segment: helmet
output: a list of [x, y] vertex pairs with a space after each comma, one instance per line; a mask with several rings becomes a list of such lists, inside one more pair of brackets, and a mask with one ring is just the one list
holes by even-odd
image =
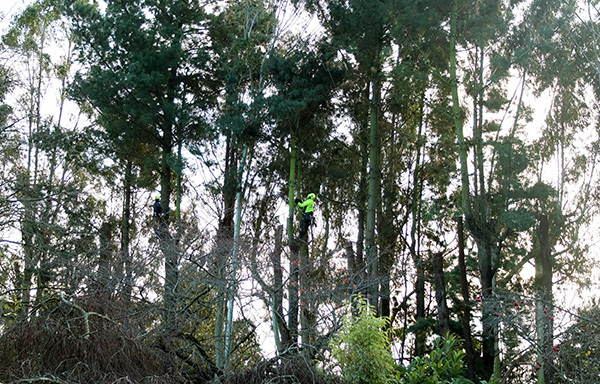
[[155, 200], [160, 200], [161, 196], [160, 198], [160, 195], [156, 195], [155, 198]]
[[307, 198], [313, 200], [315, 200], [316, 196], [314, 193], [309, 193], [311, 194], [308, 194]]

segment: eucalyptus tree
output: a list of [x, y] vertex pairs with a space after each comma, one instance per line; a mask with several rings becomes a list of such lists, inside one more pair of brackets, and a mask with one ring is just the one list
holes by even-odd
[[[544, 213], [529, 207], [534, 202], [548, 198], [547, 188], [537, 188], [535, 178], [529, 177], [529, 171], [538, 157], [524, 128], [538, 128], [532, 118], [533, 112], [525, 102], [530, 79], [543, 80], [543, 61], [549, 57], [553, 40], [559, 41], [562, 30], [559, 26], [569, 17], [573, 4], [565, 2], [510, 3], [514, 7], [523, 7], [525, 18], [517, 18], [511, 7], [503, 2], [471, 2], [453, 1], [450, 12], [450, 74], [448, 83], [452, 93], [452, 116], [455, 122], [461, 175], [461, 204], [467, 228], [478, 248], [477, 256], [483, 297], [483, 360], [486, 367], [494, 367], [494, 372], [499, 375], [501, 366], [497, 326], [492, 316], [493, 303], [497, 287], [509, 283], [499, 272], [503, 271], [509, 278], [517, 276], [531, 255], [520, 240], [530, 230], [536, 227], [536, 215]], [[460, 103], [471, 103], [469, 118], [472, 125], [471, 136], [465, 138], [467, 115]], [[512, 97], [509, 92], [511, 84], [507, 79], [512, 70], [520, 80]], [[467, 98], [460, 100], [458, 84], [464, 84]], [[458, 47], [470, 48], [467, 55], [457, 53]], [[548, 240], [548, 233], [543, 231], [535, 238]], [[464, 57], [469, 66], [460, 66], [458, 61]], [[536, 53], [547, 52], [534, 60]], [[485, 375], [489, 376], [493, 372], [486, 370]], [[544, 228], [542, 219], [538, 228]], [[546, 242], [545, 246], [551, 246], [552, 241]]]
[[[384, 62], [391, 52], [389, 31], [399, 10], [395, 1], [370, 1], [354, 0], [348, 1], [305, 1], [306, 7], [317, 14], [325, 30], [328, 41], [338, 50], [347, 64], [354, 65], [359, 101], [352, 103], [358, 107], [354, 110], [359, 113], [354, 116], [359, 133], [356, 137], [368, 144], [361, 147], [361, 156], [369, 159], [361, 164], [364, 168], [361, 172], [366, 183], [367, 194], [358, 194], [365, 201], [358, 201], [359, 220], [358, 224], [359, 242], [356, 249], [363, 249], [365, 264], [371, 282], [367, 288], [373, 305], [379, 309], [379, 280], [387, 281], [389, 271], [381, 271], [385, 276], [378, 276], [380, 272], [378, 267], [379, 259], [376, 241], [377, 213], [381, 208], [381, 125], [383, 121], [381, 92], [385, 79]], [[362, 259], [363, 255], [357, 255]]]
[[[59, 1], [38, 1], [31, 4], [21, 13], [16, 15], [3, 39], [4, 47], [14, 54], [14, 73], [20, 75], [14, 89], [18, 102], [15, 106], [14, 138], [19, 137], [22, 156], [13, 157], [14, 182], [10, 186], [10, 194], [19, 200], [20, 229], [22, 245], [20, 260], [15, 266], [15, 287], [20, 294], [21, 314], [24, 318], [31, 308], [32, 300], [41, 305], [52, 293], [50, 287], [55, 286], [70, 292], [79, 289], [85, 276], [90, 277], [89, 271], [71, 269], [69, 273], [63, 273], [67, 264], [80, 262], [93, 269], [91, 253], [96, 248], [94, 235], [103, 204], [89, 196], [86, 190], [89, 186], [86, 169], [89, 164], [88, 137], [74, 124], [69, 124], [72, 110], [67, 107], [67, 84], [72, 74], [71, 36], [61, 17]], [[56, 54], [56, 45], [65, 42], [63, 52]]]
[[[452, 120], [448, 113], [449, 90], [442, 74], [448, 71], [447, 53], [438, 48], [446, 45], [447, 38], [444, 29], [444, 2], [398, 2], [397, 6], [400, 11], [390, 33], [395, 49], [395, 55], [389, 58], [390, 73], [389, 82], [389, 91], [386, 95], [384, 111], [389, 120], [384, 149], [384, 190], [383, 219], [392, 220], [386, 225], [381, 223], [382, 263], [394, 254], [405, 276], [411, 276], [410, 286], [414, 286], [414, 307], [410, 307], [415, 316], [414, 322], [408, 329], [414, 333], [415, 346], [414, 353], [419, 356], [425, 354], [427, 333], [436, 331], [426, 311], [426, 283], [431, 280], [430, 275], [432, 261], [427, 255], [449, 253], [449, 247], [443, 240], [453, 231], [450, 227], [453, 223], [452, 181], [455, 176], [456, 147], [452, 137]], [[402, 254], [408, 254], [413, 262], [412, 266], [399, 263]], [[390, 311], [396, 314], [401, 309], [397, 306]], [[397, 235], [390, 228], [401, 228]], [[391, 269], [393, 260], [389, 260], [387, 269]], [[397, 290], [400, 286], [400, 281], [394, 281]], [[401, 300], [406, 303], [411, 297], [405, 297]], [[391, 238], [386, 240], [386, 233], [392, 234]], [[404, 310], [404, 317], [408, 316], [410, 311]], [[382, 247], [385, 240], [390, 245]]]
[[[146, 159], [158, 181], [162, 211], [168, 214], [155, 227], [164, 259], [165, 272], [163, 301], [164, 305], [163, 320], [168, 333], [177, 330], [177, 300], [178, 272], [181, 255], [178, 240], [179, 228], [174, 232], [169, 228], [172, 196], [175, 188], [176, 204], [180, 204], [179, 184], [172, 181], [181, 176], [182, 168], [180, 149], [187, 135], [192, 132], [197, 138], [205, 126], [200, 111], [204, 110], [214, 95], [214, 86], [217, 82], [211, 72], [209, 41], [206, 32], [209, 17], [199, 1], [141, 1], [107, 2], [103, 8], [86, 1], [67, 1], [67, 8], [77, 39], [79, 58], [85, 69], [78, 73], [74, 86], [77, 98], [88, 102], [98, 116], [112, 123], [105, 126], [113, 138], [120, 141], [120, 145], [136, 142], [148, 146], [147, 152], [137, 152], [153, 154]], [[177, 205], [176, 214], [181, 214]]]
[[[14, 181], [14, 175], [12, 171], [12, 165], [17, 162], [20, 153], [19, 149], [20, 141], [14, 126], [15, 121], [12, 120], [12, 107], [6, 103], [6, 98], [12, 90], [14, 85], [14, 74], [5, 66], [3, 61], [0, 65], [0, 156], [0, 187], [2, 197], [0, 201], [0, 243], [0, 257], [2, 261], [0, 285], [2, 293], [2, 299], [8, 309], [12, 307], [11, 312], [16, 313], [16, 309], [20, 304], [19, 293], [10, 293], [11, 279], [11, 268], [14, 268], [13, 259], [10, 254], [11, 241], [10, 236], [11, 230], [20, 221], [17, 212], [17, 206], [14, 191], [11, 187]], [[3, 323], [15, 318], [9, 315]], [[0, 50], [4, 54], [4, 46]]]
[[[216, 156], [223, 156], [223, 160], [215, 162], [214, 168], [218, 170], [219, 197], [218, 222], [215, 245], [213, 251], [217, 258], [218, 269], [215, 273], [221, 277], [217, 285], [217, 290], [224, 293], [227, 287], [227, 295], [217, 294], [217, 316], [215, 334], [217, 365], [223, 367], [228, 365], [234, 308], [234, 299], [237, 294], [237, 273], [240, 268], [239, 262], [242, 208], [242, 203], [250, 200], [243, 182], [244, 175], [249, 175], [250, 164], [254, 157], [256, 143], [261, 141], [262, 123], [260, 119], [262, 106], [260, 102], [265, 85], [264, 63], [277, 41], [279, 25], [275, 15], [279, 2], [257, 1], [231, 1], [226, 3], [222, 11], [211, 20], [210, 35], [215, 54], [216, 73], [223, 81], [218, 100], [215, 139], [210, 145], [218, 147], [223, 146], [225, 150]], [[201, 150], [195, 150], [197, 156], [204, 157]], [[223, 282], [228, 281], [228, 288]]]
[[[526, 72], [532, 83], [533, 91], [546, 97], [549, 103], [545, 113], [545, 120], [533, 145], [538, 155], [533, 166], [535, 185], [531, 190], [532, 207], [537, 223], [531, 235], [533, 246], [530, 252], [520, 261], [521, 265], [531, 258], [535, 261], [536, 272], [533, 285], [533, 292], [535, 296], [536, 351], [538, 361], [544, 357], [545, 363], [538, 375], [538, 383], [553, 383], [559, 380], [559, 374], [555, 367], [555, 338], [563, 329], [551, 319], [560, 316], [560, 310], [555, 309], [557, 288], [564, 280], [584, 284], [589, 277], [586, 272], [589, 268], [589, 244], [581, 235], [597, 212], [598, 206], [595, 197], [598, 174], [595, 166], [598, 148], [596, 113], [594, 106], [598, 97], [598, 78], [597, 66], [592, 58], [596, 56], [595, 43], [596, 35], [590, 27], [598, 20], [583, 20], [576, 14], [578, 3], [574, 2], [558, 2], [555, 7], [538, 7], [532, 10], [519, 31], [520, 44], [529, 48], [520, 61], [524, 81]], [[537, 24], [545, 28], [531, 28]]]
[[[335, 52], [320, 42], [314, 47], [303, 45], [292, 50], [273, 53], [267, 64], [267, 71], [275, 92], [265, 100], [271, 118], [273, 122], [272, 145], [282, 148], [283, 158], [279, 172], [287, 179], [289, 215], [287, 219], [287, 231], [288, 243], [291, 249], [288, 294], [289, 305], [287, 331], [290, 335], [291, 347], [298, 343], [298, 313], [302, 298], [300, 292], [309, 292], [311, 283], [306, 274], [310, 268], [307, 238], [299, 239], [294, 235], [294, 218], [295, 198], [304, 196], [311, 192], [318, 194], [322, 182], [318, 176], [323, 173], [315, 159], [319, 157], [318, 145], [327, 141], [333, 125], [326, 123], [331, 116], [331, 98], [342, 78], [343, 73], [335, 62]], [[304, 346], [309, 347], [315, 338], [314, 324], [309, 324], [316, 308], [310, 310], [307, 302], [303, 309], [302, 339]]]

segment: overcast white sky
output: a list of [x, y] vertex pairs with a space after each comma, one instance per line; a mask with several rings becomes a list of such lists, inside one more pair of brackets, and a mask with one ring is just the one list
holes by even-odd
[[0, 32], [4, 32], [9, 25], [13, 15], [17, 13], [26, 7], [32, 0], [2, 0], [0, 3]]

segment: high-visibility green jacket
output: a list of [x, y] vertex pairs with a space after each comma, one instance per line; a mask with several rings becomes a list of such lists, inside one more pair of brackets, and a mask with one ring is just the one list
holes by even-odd
[[298, 203], [298, 206], [302, 208], [304, 208], [304, 212], [307, 213], [313, 212], [314, 198], [314, 194], [313, 196], [309, 196], [309, 198], [303, 202]]

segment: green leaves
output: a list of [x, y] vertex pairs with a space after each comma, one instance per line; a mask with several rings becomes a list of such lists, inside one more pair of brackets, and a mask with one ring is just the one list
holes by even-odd
[[356, 311], [356, 317], [349, 312], [344, 318], [344, 325], [339, 335], [331, 341], [334, 356], [341, 366], [345, 377], [350, 383], [361, 384], [385, 384], [398, 383], [398, 377], [395, 363], [391, 353], [390, 339], [388, 329], [388, 320], [376, 316], [366, 299], [355, 299]]
[[463, 360], [466, 354], [460, 347], [458, 339], [454, 335], [450, 335], [446, 338], [439, 338], [435, 341], [434, 348], [429, 355], [416, 357], [412, 361], [408, 367], [404, 370], [402, 382], [408, 384], [472, 384], [473, 382], [464, 377], [464, 365]]

